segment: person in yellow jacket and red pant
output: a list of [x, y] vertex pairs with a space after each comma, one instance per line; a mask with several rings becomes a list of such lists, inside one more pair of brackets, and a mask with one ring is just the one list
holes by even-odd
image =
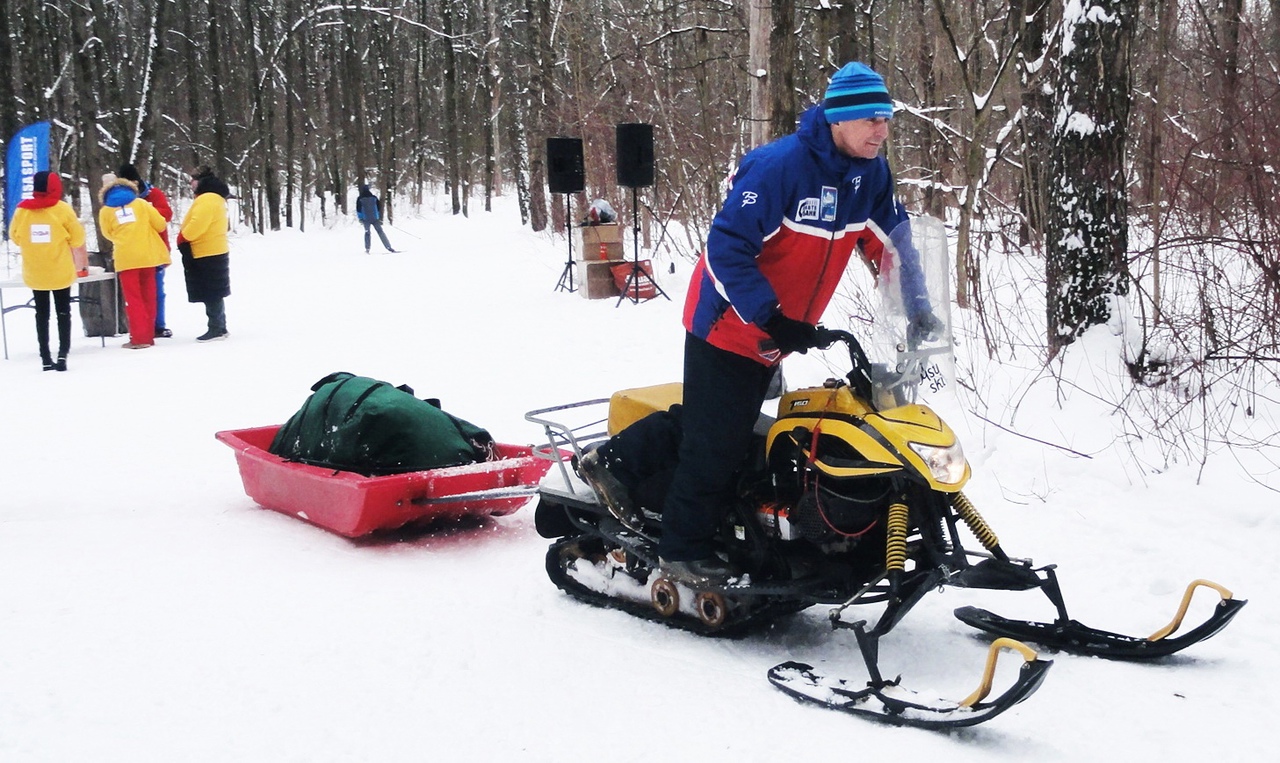
[[114, 265], [123, 293], [130, 334], [130, 340], [122, 346], [127, 349], [144, 349], [154, 346], [155, 322], [157, 305], [155, 268], [170, 264], [169, 252], [160, 235], [167, 227], [164, 217], [154, 206], [139, 197], [137, 184], [109, 173], [104, 176], [100, 197], [103, 205], [99, 212], [99, 226], [104, 236], [114, 243]]
[[205, 165], [191, 174], [196, 198], [184, 217], [180, 229], [177, 246], [181, 254], [189, 302], [200, 302], [204, 304], [208, 321], [208, 330], [196, 339], [199, 343], [227, 339], [225, 299], [230, 294], [227, 198], [231, 197], [228, 186]]
[[[36, 313], [36, 326], [39, 349], [44, 370], [67, 371], [66, 358], [70, 349], [71, 301], [70, 288], [79, 273], [85, 273], [87, 266], [84, 229], [71, 206], [62, 200], [62, 181], [57, 173], [42, 170], [33, 176], [33, 197], [18, 204], [10, 225], [9, 236], [19, 246], [22, 259], [24, 283], [33, 290]], [[49, 338], [50, 297], [56, 314], [59, 342], [56, 363], [50, 353]]]

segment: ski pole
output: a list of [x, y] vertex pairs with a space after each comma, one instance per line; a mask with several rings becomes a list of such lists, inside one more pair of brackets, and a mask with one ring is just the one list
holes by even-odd
[[387, 225], [397, 231], [404, 234], [416, 239], [421, 240], [421, 237], [417, 236], [402, 229], [388, 222]]

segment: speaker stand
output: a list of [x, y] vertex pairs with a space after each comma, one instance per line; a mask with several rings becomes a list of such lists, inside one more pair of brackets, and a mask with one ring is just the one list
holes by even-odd
[[566, 262], [554, 291], [565, 291], [572, 293], [576, 291], [574, 280], [574, 261], [572, 253], [572, 233], [571, 194], [564, 194], [566, 207], [566, 225], [568, 244], [568, 253]]
[[[670, 301], [670, 298], [644, 269], [640, 266], [639, 257], [638, 235], [640, 230], [638, 219], [638, 187], [632, 186], [633, 214], [633, 258], [630, 271], [622, 289], [622, 293], [615, 307], [619, 306], [624, 300], [629, 300], [634, 304], [651, 299], [659, 294]], [[655, 294], [642, 300], [639, 293], [642, 285], [646, 283], [654, 288]]]

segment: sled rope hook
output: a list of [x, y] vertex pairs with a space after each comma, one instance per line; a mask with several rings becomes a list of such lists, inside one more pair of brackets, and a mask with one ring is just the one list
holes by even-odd
[[1165, 638], [1177, 630], [1188, 610], [1195, 589], [1201, 586], [1211, 588], [1218, 592], [1224, 601], [1234, 599], [1231, 591], [1220, 585], [1205, 579], [1197, 579], [1190, 583], [1184, 593], [1180, 606], [1171, 623], [1149, 636], [1148, 641], [1157, 641]]
[[1002, 637], [995, 640], [990, 646], [985, 667], [980, 686], [974, 692], [959, 703], [960, 707], [971, 707], [986, 698], [991, 691], [995, 669], [1000, 652], [1004, 649], [1018, 652], [1027, 664], [1037, 660], [1037, 652], [1021, 642], [1011, 638]]

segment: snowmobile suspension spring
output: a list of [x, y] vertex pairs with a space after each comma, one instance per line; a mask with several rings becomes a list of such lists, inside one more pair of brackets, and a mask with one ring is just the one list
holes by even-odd
[[909, 512], [907, 506], [901, 503], [894, 503], [889, 508], [887, 524], [886, 557], [886, 570], [891, 571], [904, 571], [907, 554], [906, 544], [909, 525]]
[[956, 493], [952, 501], [953, 505], [962, 519], [986, 550], [995, 551], [999, 545], [999, 539], [991, 529], [970, 501], [961, 493]]

